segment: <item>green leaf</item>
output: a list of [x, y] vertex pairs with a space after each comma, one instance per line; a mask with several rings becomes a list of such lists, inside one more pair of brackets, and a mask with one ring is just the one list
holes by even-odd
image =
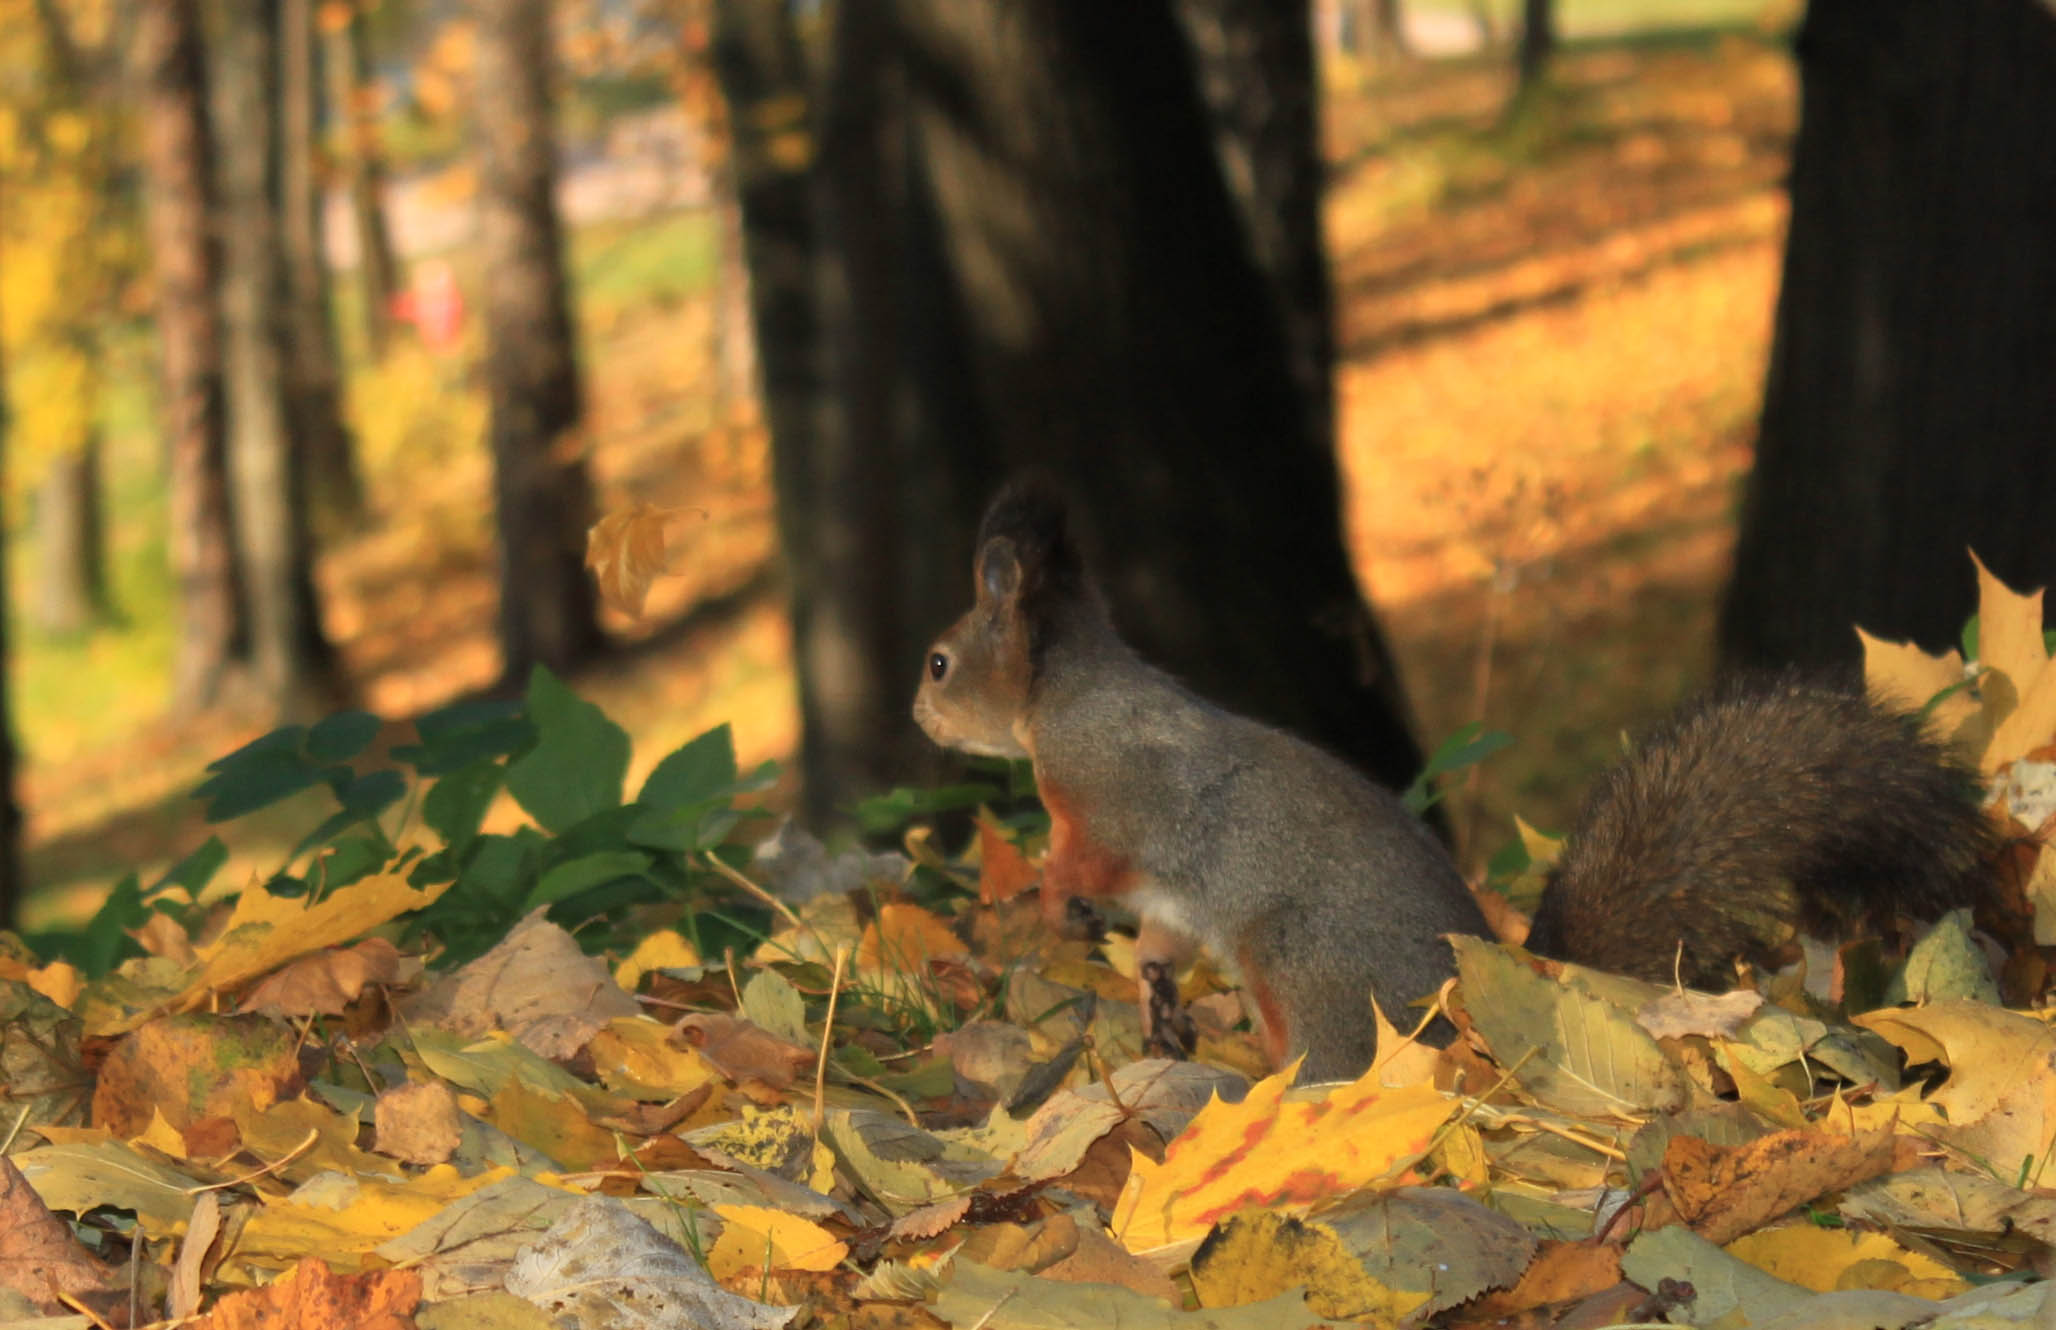
[[537, 735], [521, 701], [510, 699], [481, 699], [454, 703], [415, 720], [419, 743], [394, 747], [393, 757], [414, 766], [420, 775], [443, 775], [485, 759], [502, 758], [531, 746]]
[[530, 830], [525, 828], [514, 836], [488, 835], [479, 837], [473, 854], [459, 875], [455, 890], [508, 910], [507, 922], [511, 922], [515, 905], [524, 897], [535, 874], [535, 867], [543, 841]]
[[859, 801], [851, 810], [863, 835], [874, 835], [895, 830], [915, 818], [941, 812], [973, 807], [998, 798], [1003, 792], [998, 786], [976, 783], [929, 789], [903, 787]]
[[1433, 785], [1437, 778], [1475, 764], [1512, 744], [1512, 736], [1500, 731], [1484, 731], [1482, 722], [1473, 722], [1459, 728], [1446, 739], [1429, 758], [1422, 770], [1401, 797], [1402, 803], [1418, 816], [1439, 801], [1443, 793]]
[[299, 841], [291, 852], [294, 857], [316, 846], [331, 843], [342, 830], [372, 820], [406, 794], [406, 779], [399, 771], [389, 768], [358, 775], [345, 768], [336, 768], [332, 774], [336, 774], [335, 793], [342, 807]]
[[460, 849], [472, 840], [503, 781], [503, 768], [495, 758], [482, 758], [437, 779], [422, 799], [423, 820], [453, 850]]
[[80, 944], [71, 958], [90, 978], [97, 978], [105, 974], [126, 956], [141, 954], [141, 949], [129, 935], [129, 930], [140, 928], [152, 913], [143, 900], [137, 877], [132, 873], [121, 879], [79, 934]]
[[301, 750], [305, 727], [289, 726], [267, 734], [209, 765], [210, 777], [194, 791], [194, 797], [207, 801], [205, 820], [212, 822], [229, 820], [268, 806], [314, 785], [324, 775], [320, 767], [308, 761]]
[[383, 866], [390, 858], [390, 847], [380, 838], [360, 836], [340, 839], [319, 860], [318, 865], [309, 871], [320, 883], [324, 891], [335, 889], [357, 881]]
[[169, 887], [178, 886], [194, 897], [198, 897], [229, 857], [225, 844], [217, 836], [210, 836], [203, 844], [166, 870], [150, 888], [148, 893], [153, 895]]
[[624, 878], [640, 878], [651, 863], [650, 856], [630, 851], [607, 851], [588, 855], [557, 865], [544, 873], [524, 903], [524, 911], [562, 900], [579, 892]]
[[664, 758], [650, 774], [636, 800], [648, 808], [669, 809], [693, 804], [717, 797], [736, 783], [737, 769], [730, 726], [724, 723], [702, 734]]
[[717, 800], [674, 809], [646, 810], [626, 829], [625, 838], [629, 843], [652, 849], [687, 853], [710, 849], [719, 844], [740, 820], [742, 813]]
[[506, 786], [518, 803], [538, 824], [551, 831], [560, 831], [598, 812], [619, 806], [631, 748], [628, 735], [596, 706], [585, 701], [543, 667], [537, 666], [531, 677], [527, 697], [529, 715], [539, 735], [535, 747], [508, 766]]
[[307, 732], [305, 746], [309, 757], [320, 763], [334, 763], [347, 761], [362, 752], [376, 736], [381, 724], [378, 716], [362, 711], [346, 711], [328, 717], [316, 724]]

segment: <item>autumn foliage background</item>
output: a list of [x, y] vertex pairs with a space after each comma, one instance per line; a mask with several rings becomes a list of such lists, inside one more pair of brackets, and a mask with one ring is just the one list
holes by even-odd
[[[1704, 675], [1735, 496], [1760, 392], [1783, 221], [1779, 180], [1794, 118], [1794, 74], [1778, 41], [1791, 9], [1741, 2], [1691, 7], [1565, 6], [1570, 48], [1549, 97], [1509, 118], [1505, 59], [1489, 52], [1377, 67], [1331, 51], [1325, 66], [1329, 244], [1338, 294], [1340, 440], [1351, 555], [1398, 651], [1428, 744], [1476, 718], [1523, 741], [1475, 778], [1455, 804], [1473, 863], [1511, 836], [1511, 811], [1557, 826], [1620, 732], [1657, 713]], [[144, 257], [134, 196], [92, 186], [132, 130], [117, 102], [65, 103], [28, 0], [1, 26], [14, 70], [4, 279], [14, 682], [28, 832], [29, 928], [80, 917], [119, 869], [165, 862], [201, 839], [186, 792], [203, 763], [268, 726], [245, 709], [168, 716], [173, 629]], [[735, 319], [735, 260], [713, 209], [719, 159], [698, 160], [719, 118], [703, 55], [671, 16], [567, 5], [561, 12], [570, 273], [588, 389], [584, 432], [604, 511], [645, 503], [688, 510], [642, 621], [607, 621], [626, 651], [576, 680], [635, 734], [639, 764], [718, 720], [731, 721], [746, 758], [789, 755], [796, 735], [776, 572], [766, 438], [750, 390], [747, 325]], [[463, 243], [473, 182], [460, 125], [471, 38], [465, 18], [392, 6], [371, 15], [382, 56], [370, 96], [393, 176], [388, 207], [413, 279], [446, 262], [472, 300], [449, 346], [405, 328], [373, 359], [340, 199], [343, 126], [328, 125], [329, 228], [347, 415], [369, 499], [366, 520], [323, 536], [316, 569], [323, 619], [359, 705], [398, 720], [495, 679], [490, 490], [474, 268]], [[105, 459], [106, 602], [75, 622], [45, 627], [35, 612], [55, 552], [33, 521], [53, 467], [93, 440]], [[1427, 5], [1417, 19], [1437, 41], [1474, 44], [1470, 15]], [[105, 50], [110, 10], [67, 8], [81, 50]], [[348, 12], [321, 11], [331, 34]]]
[[[1231, 977], [1203, 962], [1185, 980], [1200, 1058], [1142, 1064], [1132, 941], [1053, 938], [1030, 897], [1044, 827], [1012, 771], [950, 789], [901, 789], [845, 810], [871, 839], [818, 842], [776, 816], [794, 802], [795, 686], [763, 412], [702, 2], [569, 0], [555, 7], [566, 247], [585, 406], [564, 444], [590, 461], [607, 650], [574, 673], [503, 678], [469, 105], [479, 32], [467, 13], [421, 0], [323, 3], [315, 16], [338, 78], [362, 39], [370, 73], [320, 131], [341, 394], [364, 502], [316, 518], [315, 598], [354, 710], [286, 728], [248, 697], [174, 710], [175, 622], [149, 270], [133, 177], [134, 108], [85, 91], [118, 74], [116, 0], [0, 0], [0, 360], [7, 392], [8, 665], [27, 819], [25, 929], [64, 961], [0, 946], [1, 1148], [0, 1286], [116, 1323], [133, 1307], [215, 1325], [599, 1324], [634, 1300], [685, 1323], [1012, 1326], [1179, 1321], [1197, 1303], [1215, 1325], [1414, 1320], [1645, 1323], [1686, 1307], [1729, 1324], [1835, 1324], [1902, 1323], [1949, 1297], [2028, 1307], [2056, 1225], [2043, 1177], [2056, 1135], [2048, 1024], [1995, 1000], [2045, 988], [2056, 870], [2022, 837], [1999, 976], [1959, 914], [1893, 968], [1860, 944], [1835, 962], [1832, 1005], [1783, 980], [1719, 999], [1528, 962], [1492, 942], [1460, 943], [1449, 1052], [1380, 1034], [1386, 1060], [1361, 1081], [1309, 1098], [1266, 1072]], [[1548, 80], [1517, 93], [1507, 5], [1411, 0], [1413, 56], [1343, 48], [1317, 5], [1348, 553], [1399, 659], [1426, 745], [1477, 722], [1516, 741], [1445, 788], [1464, 865], [1529, 898], [1579, 794], [1630, 731], [1703, 681], [1762, 397], [1796, 111], [1789, 2], [1566, 0]], [[1963, 691], [1964, 658], [1869, 644], [1872, 684], [1934, 717], [1989, 776], [2027, 767], [2056, 731], [2056, 687], [2039, 600], [1966, 565], [1981, 589], [1983, 693]], [[344, 195], [368, 143], [383, 158], [405, 318], [379, 319]], [[78, 460], [98, 453], [105, 577], [81, 601], [74, 529], [51, 521]]]

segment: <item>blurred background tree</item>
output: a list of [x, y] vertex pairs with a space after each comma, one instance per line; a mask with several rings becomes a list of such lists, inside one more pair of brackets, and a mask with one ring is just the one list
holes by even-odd
[[[1762, 419], [1763, 451], [1724, 654], [1756, 662], [1842, 649], [1850, 619], [1946, 638], [1968, 608], [1967, 542], [2018, 582], [2040, 581], [2029, 437], [2047, 414], [2047, 182], [2048, 4], [1979, 0], [1943, 12], [1796, 0], [1322, 0], [1302, 6], [1239, 0], [875, 0], [204, 0], [0, 0], [0, 341], [9, 363], [8, 598], [31, 878], [91, 898], [114, 868], [163, 862], [203, 836], [184, 794], [202, 763], [278, 721], [350, 698], [397, 719], [558, 664], [656, 751], [731, 719], [746, 761], [798, 755], [805, 785], [776, 795], [825, 821], [857, 795], [938, 771], [905, 711], [926, 640], [967, 601], [970, 528], [1002, 474], [1036, 460], [1075, 485], [1124, 629], [1201, 690], [1308, 732], [1397, 783], [1416, 766], [1410, 719], [1431, 739], [1479, 718], [1524, 740], [1461, 790], [1451, 818], [1472, 862], [1509, 836], [1513, 813], [1553, 827], [1629, 731], [1709, 676], [1738, 488]], [[647, 503], [667, 514], [672, 566], [640, 620], [594, 605], [578, 549], [590, 517]], [[1770, 360], [1790, 165], [1793, 239]], [[76, 908], [73, 896], [39, 889], [32, 911]]]

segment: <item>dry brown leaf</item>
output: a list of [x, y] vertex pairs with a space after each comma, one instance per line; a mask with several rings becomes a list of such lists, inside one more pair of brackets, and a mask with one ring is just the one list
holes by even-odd
[[593, 573], [602, 598], [607, 605], [633, 617], [639, 617], [652, 581], [672, 570], [668, 536], [671, 523], [696, 510], [658, 507], [640, 500], [628, 510], [609, 514], [589, 528], [585, 564]]
[[231, 1118], [238, 1107], [260, 1109], [299, 1092], [302, 1080], [292, 1032], [260, 1017], [193, 1014], [156, 1019], [121, 1038], [102, 1067], [93, 1097], [92, 1122], [126, 1139], [144, 1133], [156, 1112], [180, 1132], [210, 1118]]
[[210, 1189], [202, 1193], [195, 1204], [175, 1260], [166, 1306], [172, 1319], [182, 1319], [197, 1314], [201, 1300], [202, 1283], [208, 1264], [207, 1255], [221, 1229], [221, 1212], [218, 1192]]
[[787, 1042], [751, 1023], [723, 1013], [693, 1013], [681, 1018], [674, 1027], [685, 1033], [702, 1056], [715, 1065], [732, 1082], [751, 1078], [777, 1090], [790, 1088], [802, 1072], [810, 1070], [815, 1059], [815, 1051]]
[[424, 1166], [446, 1162], [461, 1143], [462, 1121], [453, 1092], [442, 1081], [424, 1081], [391, 1088], [378, 1096], [374, 1110], [375, 1150], [404, 1162]]
[[394, 944], [383, 938], [369, 938], [347, 949], [333, 949], [298, 958], [270, 975], [253, 988], [239, 1009], [282, 1017], [300, 1017], [310, 1015], [340, 1015], [370, 984], [392, 984], [401, 974], [401, 957]]
[[1676, 1136], [1667, 1144], [1661, 1169], [1664, 1192], [1693, 1231], [1716, 1245], [1729, 1242], [1828, 1192], [1841, 1191], [1891, 1170], [1894, 1162], [1893, 1134], [1887, 1127], [1850, 1137], [1800, 1130], [1781, 1130], [1737, 1147], [1720, 1147], [1691, 1136]]
[[53, 1214], [20, 1171], [4, 1156], [0, 1156], [0, 1288], [12, 1289], [34, 1302], [41, 1311], [54, 1314], [65, 1310], [58, 1294], [81, 1295], [117, 1287], [116, 1274], [96, 1262], [77, 1241], [68, 1225]]
[[1538, 1307], [1579, 1302], [1621, 1284], [1620, 1248], [1591, 1237], [1580, 1241], [1543, 1240], [1536, 1256], [1513, 1289], [1489, 1293], [1467, 1309], [1473, 1322], [1492, 1324]]
[[420, 1277], [409, 1270], [387, 1270], [355, 1275], [335, 1275], [321, 1259], [308, 1257], [279, 1281], [263, 1288], [226, 1294], [209, 1314], [192, 1323], [191, 1330], [414, 1330], [413, 1314], [420, 1301]]

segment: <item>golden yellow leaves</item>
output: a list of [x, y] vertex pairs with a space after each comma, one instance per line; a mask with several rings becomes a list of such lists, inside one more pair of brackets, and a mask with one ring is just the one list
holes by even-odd
[[1214, 1224], [1247, 1206], [1269, 1205], [1305, 1206], [1398, 1176], [1428, 1151], [1435, 1134], [1457, 1110], [1457, 1100], [1423, 1085], [1387, 1090], [1368, 1076], [1317, 1101], [1284, 1100], [1292, 1076], [1288, 1070], [1263, 1080], [1239, 1104], [1211, 1103], [1166, 1150], [1161, 1164], [1137, 1156], [1111, 1222], [1114, 1234], [1130, 1251], [1160, 1253], [1195, 1245]]
[[[1974, 557], [1979, 583], [1978, 657], [1974, 673], [1957, 650], [1933, 656], [1908, 643], [1888, 643], [1862, 633], [1866, 678], [1872, 691], [1904, 708], [1926, 714], [1934, 730], [1994, 781], [1996, 800], [2029, 834], [2044, 835], [2056, 824], [2056, 802], [2050, 795], [2056, 772], [2046, 753], [2056, 739], [2056, 666], [2052, 666], [2044, 632], [2043, 593], [2020, 594], [2007, 587]], [[2056, 945], [2056, 854], [2046, 842], [2038, 849], [2025, 889], [2037, 945]]]

